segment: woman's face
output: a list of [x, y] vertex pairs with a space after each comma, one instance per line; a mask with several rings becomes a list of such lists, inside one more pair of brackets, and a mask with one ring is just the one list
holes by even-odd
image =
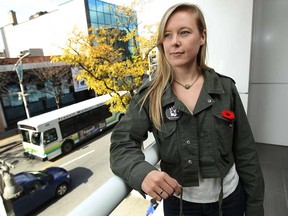
[[201, 45], [203, 45], [205, 41], [205, 30], [201, 35], [197, 26], [196, 19], [195, 15], [190, 11], [177, 11], [172, 14], [168, 20], [164, 32], [164, 36], [163, 45], [165, 56], [170, 64], [174, 69], [179, 68], [189, 68], [195, 64], [197, 65], [197, 55], [199, 51]]

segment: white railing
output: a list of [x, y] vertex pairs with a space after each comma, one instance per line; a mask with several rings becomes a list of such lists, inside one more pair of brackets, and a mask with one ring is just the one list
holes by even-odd
[[[86, 199], [70, 212], [68, 216], [77, 216], [81, 215], [90, 216], [106, 216], [113, 212], [114, 209], [125, 199], [132, 189], [120, 178], [116, 176], [113, 176], [103, 185], [94, 192]], [[145, 159], [148, 162], [153, 165], [157, 164], [159, 160], [158, 150], [157, 146], [154, 141], [151, 145], [144, 149]]]

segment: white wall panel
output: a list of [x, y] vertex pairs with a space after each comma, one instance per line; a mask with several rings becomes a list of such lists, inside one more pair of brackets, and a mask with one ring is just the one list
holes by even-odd
[[240, 93], [240, 97], [243, 105], [246, 112], [247, 114], [248, 106], [248, 93], [242, 94], [244, 93]]
[[249, 0], [225, 1], [210, 1], [199, 1], [199, 3], [203, 8], [206, 17], [208, 32], [208, 65], [214, 68], [218, 72], [232, 77], [235, 81], [239, 92], [247, 93], [248, 91], [250, 64], [251, 43], [252, 27], [253, 1]]
[[288, 78], [287, 73], [288, 63], [287, 59], [288, 55], [288, 30], [286, 20], [288, 19], [288, 15], [287, 11], [288, 7], [288, 0], [268, 0], [264, 1], [260, 0], [256, 0], [254, 10], [254, 28], [253, 43], [252, 62], [253, 60], [252, 68], [253, 72], [251, 78], [251, 82], [256, 83], [288, 83]]
[[288, 146], [288, 108], [287, 94], [288, 90], [288, 63], [287, 59], [288, 55], [288, 28], [284, 21], [288, 19], [287, 7], [288, 9], [288, 0], [255, 0], [254, 7], [254, 11], [251, 63], [251, 71], [249, 95], [248, 106], [248, 116], [257, 142], [272, 144], [283, 145]]
[[259, 85], [254, 85], [251, 89], [249, 97], [253, 103], [250, 103], [249, 110], [249, 117], [251, 125], [256, 141], [262, 143], [284, 145], [288, 145], [288, 117], [287, 113], [288, 101], [287, 99], [288, 85], [283, 85], [275, 84], [265, 85], [257, 84]]

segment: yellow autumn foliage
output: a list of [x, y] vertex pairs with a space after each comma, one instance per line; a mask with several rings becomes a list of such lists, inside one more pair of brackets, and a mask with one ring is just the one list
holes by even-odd
[[[52, 61], [57, 62], [64, 62], [69, 64], [74, 67], [78, 67], [79, 71], [75, 78], [78, 80], [83, 80], [89, 89], [93, 89], [97, 95], [110, 94], [111, 98], [108, 102], [110, 105], [110, 111], [116, 111], [125, 112], [131, 98], [135, 94], [135, 90], [142, 84], [143, 76], [144, 72], [149, 70], [148, 61], [148, 52], [156, 45], [156, 34], [147, 38], [139, 36], [137, 32], [137, 26], [132, 30], [127, 27], [125, 31], [110, 27], [94, 29], [90, 28], [88, 34], [75, 30], [67, 41], [66, 45], [62, 50], [62, 56], [52, 56]], [[123, 13], [128, 18], [134, 18], [130, 15], [136, 12], [132, 7], [121, 7], [118, 11], [123, 17]], [[122, 90], [129, 93], [123, 95], [119, 94]], [[132, 45], [132, 49], [128, 49], [128, 43]], [[127, 58], [127, 52], [131, 53]], [[135, 7], [135, 1], [132, 5]], [[125, 48], [125, 43], [127, 47]]]

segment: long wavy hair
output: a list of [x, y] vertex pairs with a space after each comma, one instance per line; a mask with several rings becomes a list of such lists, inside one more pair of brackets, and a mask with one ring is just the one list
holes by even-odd
[[[149, 100], [149, 116], [153, 124], [156, 129], [160, 130], [163, 119], [162, 106], [162, 96], [166, 88], [170, 85], [174, 78], [173, 72], [171, 66], [165, 57], [163, 43], [166, 24], [171, 15], [176, 12], [181, 11], [188, 11], [194, 14], [196, 18], [197, 26], [200, 34], [206, 33], [206, 38], [207, 39], [207, 32], [205, 20], [203, 14], [198, 6], [194, 4], [186, 3], [181, 3], [173, 6], [168, 9], [164, 14], [161, 20], [159, 25], [158, 32], [157, 47], [159, 51], [157, 70], [155, 71], [153, 79], [149, 89], [143, 99], [143, 105], [146, 100]], [[197, 55], [197, 64], [201, 71], [203, 71], [210, 68], [205, 64], [206, 58], [207, 40], [206, 40], [202, 46], [201, 46]]]

